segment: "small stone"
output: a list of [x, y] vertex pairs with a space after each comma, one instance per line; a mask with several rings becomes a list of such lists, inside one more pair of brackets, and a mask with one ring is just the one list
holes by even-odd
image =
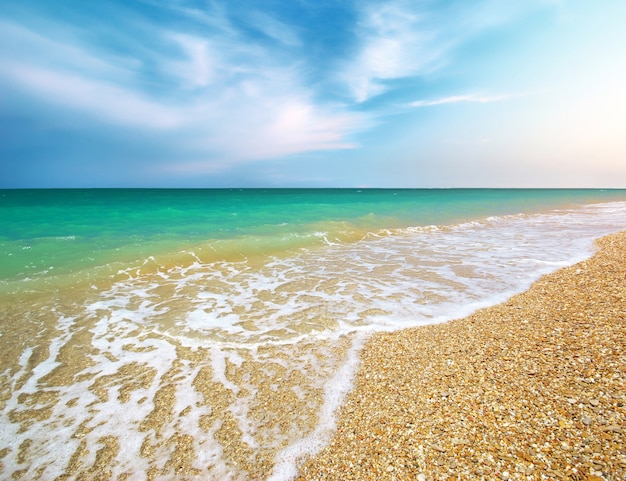
[[432, 443], [431, 446], [433, 449], [439, 452], [446, 452], [446, 449], [437, 444]]
[[506, 472], [503, 472], [501, 476], [503, 480], [508, 480], [510, 476], [509, 472], [508, 471], [504, 471]]
[[426, 479], [427, 479], [425, 474], [423, 473], [419, 473], [417, 477], [417, 481], [426, 481]]
[[394, 467], [391, 465], [389, 465], [386, 470], [387, 472], [391, 472], [394, 471]]
[[604, 428], [603, 426], [602, 431], [609, 432], [618, 433], [618, 434], [622, 433], [622, 430], [619, 426], [615, 425], [610, 425], [605, 427]]
[[582, 423], [587, 426], [591, 425], [593, 421], [591, 417], [587, 416], [586, 416], [581, 419], [581, 421]]
[[593, 399], [589, 401], [590, 404], [595, 407], [599, 406], [600, 402], [600, 401], [596, 399]]

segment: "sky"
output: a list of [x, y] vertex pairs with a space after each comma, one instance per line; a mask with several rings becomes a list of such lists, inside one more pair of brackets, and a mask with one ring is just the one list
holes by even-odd
[[0, 188], [79, 187], [578, 187], [626, 188], [626, 1], [620, 0], [115, 0], [86, 2], [79, 0], [0, 0]]

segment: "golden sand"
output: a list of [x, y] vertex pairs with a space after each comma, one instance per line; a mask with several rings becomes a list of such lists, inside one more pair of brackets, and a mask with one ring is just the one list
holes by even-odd
[[362, 363], [353, 389], [341, 410], [336, 434], [327, 448], [300, 468], [299, 480], [536, 480], [626, 480], [626, 231], [599, 240], [600, 250], [593, 258], [539, 279], [530, 290], [494, 307], [482, 310], [467, 318], [443, 324], [375, 335], [361, 353]]

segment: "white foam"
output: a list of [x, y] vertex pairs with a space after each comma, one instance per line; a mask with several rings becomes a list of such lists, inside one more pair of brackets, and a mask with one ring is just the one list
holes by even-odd
[[300, 463], [308, 456], [313, 456], [326, 445], [336, 428], [336, 410], [343, 402], [347, 394], [352, 387], [354, 378], [360, 361], [358, 355], [366, 338], [362, 335], [355, 338], [345, 361], [326, 384], [324, 392], [324, 401], [318, 416], [319, 422], [313, 431], [308, 435], [286, 447], [277, 454], [273, 471], [267, 481], [286, 481], [295, 477]]

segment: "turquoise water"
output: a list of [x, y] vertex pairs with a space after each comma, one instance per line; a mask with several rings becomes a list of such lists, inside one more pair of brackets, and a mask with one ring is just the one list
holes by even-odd
[[353, 241], [381, 229], [434, 225], [452, 225], [489, 216], [534, 212], [571, 205], [622, 199], [626, 192], [611, 190], [541, 190], [455, 189], [433, 190], [286, 189], [162, 190], [104, 190], [0, 190], [0, 254], [3, 260], [0, 270], [0, 279], [20, 279], [56, 275], [101, 266], [115, 262], [129, 262], [141, 260], [148, 256], [175, 252], [203, 243], [206, 260], [263, 255], [330, 241]]
[[301, 460], [326, 444], [334, 428], [334, 414], [351, 386], [361, 348], [371, 333], [448, 321], [502, 301], [528, 288], [539, 276], [590, 257], [597, 237], [626, 229], [626, 190], [10, 190], [0, 191], [0, 473], [0, 479], [150, 479], [289, 480]]

